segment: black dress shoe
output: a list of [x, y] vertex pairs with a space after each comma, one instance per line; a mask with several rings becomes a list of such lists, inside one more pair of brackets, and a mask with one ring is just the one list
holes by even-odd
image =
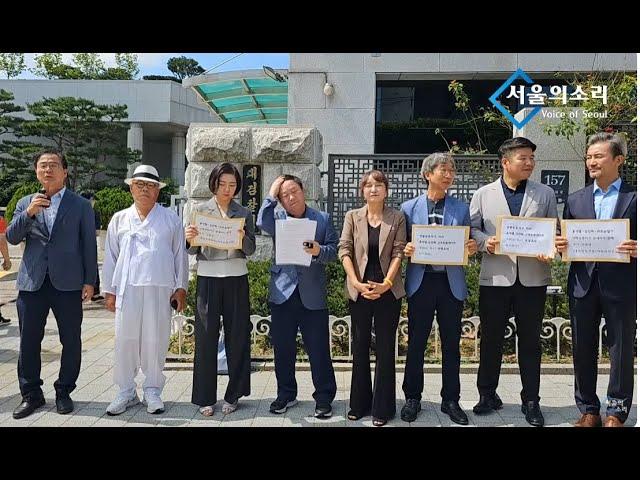
[[401, 411], [401, 419], [406, 422], [412, 422], [416, 420], [418, 413], [421, 409], [421, 404], [420, 400], [416, 399], [407, 399], [407, 400]]
[[544, 418], [540, 409], [539, 402], [535, 401], [528, 401], [523, 403], [521, 408], [522, 412], [525, 416], [527, 422], [533, 426], [540, 427], [544, 427]]
[[62, 414], [67, 414], [73, 411], [74, 405], [72, 400], [69, 395], [60, 395], [56, 397], [56, 405], [57, 413]]
[[497, 410], [501, 408], [503, 404], [500, 398], [497, 393], [487, 395], [480, 395], [480, 399], [478, 403], [473, 407], [473, 412], [480, 415], [489, 413], [493, 410]]
[[315, 412], [314, 414], [315, 418], [323, 419], [330, 418], [332, 415], [332, 408], [330, 404], [325, 404], [317, 403], [316, 405]]
[[35, 397], [23, 397], [23, 402], [14, 409], [13, 414], [13, 419], [19, 419], [24, 418], [30, 415], [38, 408], [45, 405], [45, 400], [43, 396], [37, 396]]
[[450, 419], [455, 423], [462, 425], [468, 425], [468, 418], [464, 411], [462, 410], [457, 401], [443, 401], [441, 405], [441, 411], [449, 416]]

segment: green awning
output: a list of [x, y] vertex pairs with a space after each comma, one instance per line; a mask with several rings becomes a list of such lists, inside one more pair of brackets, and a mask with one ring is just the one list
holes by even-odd
[[[192, 88], [203, 102], [207, 104], [216, 117], [226, 123], [283, 124], [287, 124], [288, 88], [288, 82], [276, 80], [266, 76], [263, 70], [250, 70], [204, 75], [183, 79], [183, 86]], [[286, 71], [279, 70], [278, 73], [286, 74]]]

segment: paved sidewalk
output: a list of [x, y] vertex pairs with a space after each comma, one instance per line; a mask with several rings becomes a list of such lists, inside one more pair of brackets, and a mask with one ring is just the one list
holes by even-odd
[[[329, 420], [318, 420], [310, 416], [314, 411], [313, 390], [310, 372], [306, 370], [297, 372], [300, 404], [281, 415], [270, 414], [268, 409], [276, 394], [276, 380], [274, 371], [254, 371], [251, 376], [252, 395], [241, 400], [239, 409], [231, 415], [223, 416], [220, 412], [222, 401], [218, 402], [214, 417], [203, 417], [198, 412], [198, 407], [190, 403], [192, 379], [192, 371], [184, 369], [185, 365], [168, 364], [165, 373], [167, 380], [163, 395], [167, 412], [160, 415], [149, 415], [142, 405], [129, 409], [125, 414], [116, 417], [106, 416], [105, 409], [117, 392], [112, 380], [114, 332], [113, 315], [99, 305], [91, 304], [86, 307], [82, 333], [83, 343], [82, 367], [77, 388], [72, 395], [76, 408], [70, 415], [58, 415], [55, 410], [53, 382], [57, 378], [61, 348], [54, 316], [49, 317], [42, 346], [42, 374], [47, 405], [25, 419], [13, 420], [11, 412], [20, 402], [16, 367], [19, 346], [18, 323], [15, 302], [2, 307], [3, 316], [13, 319], [9, 325], [0, 327], [0, 426], [221, 426], [357, 427], [372, 426], [371, 416], [355, 422], [346, 420], [351, 375], [350, 371], [337, 370], [338, 393], [333, 405], [335, 415]], [[470, 427], [462, 427], [451, 422], [448, 417], [440, 412], [440, 399], [441, 377], [439, 373], [425, 373], [425, 390], [420, 413], [416, 422], [409, 424], [400, 420], [399, 415], [404, 399], [401, 388], [403, 372], [396, 374], [397, 392], [397, 416], [387, 425], [401, 427], [452, 426], [463, 428], [478, 426], [529, 426], [520, 410], [519, 392], [521, 387], [519, 375], [503, 373], [498, 391], [505, 405], [498, 412], [485, 416], [476, 416], [470, 410], [477, 400], [476, 377], [475, 373], [462, 373], [461, 378], [462, 393], [461, 406], [469, 414]], [[563, 374], [543, 374], [541, 381], [541, 406], [548, 426], [568, 426], [579, 417], [573, 398], [573, 372], [569, 369]], [[15, 297], [15, 282], [3, 280], [0, 284], [0, 300], [4, 302]], [[598, 375], [598, 392], [601, 399], [605, 398], [608, 375]], [[635, 402], [626, 425], [635, 425], [637, 417], [637, 406]], [[220, 376], [218, 391], [221, 397], [228, 381], [227, 376]]]
[[[327, 420], [318, 420], [310, 416], [314, 410], [310, 371], [297, 372], [300, 404], [283, 415], [274, 415], [268, 412], [269, 404], [274, 400], [276, 389], [275, 373], [271, 371], [254, 371], [251, 376], [252, 395], [241, 400], [240, 408], [231, 415], [223, 416], [220, 411], [222, 401], [217, 403], [215, 416], [207, 418], [201, 417], [195, 405], [190, 404], [192, 372], [169, 364], [166, 371], [167, 381], [163, 394], [167, 411], [160, 415], [149, 415], [141, 404], [131, 409], [121, 416], [111, 417], [105, 414], [105, 409], [118, 391], [112, 383], [113, 345], [113, 315], [102, 309], [85, 310], [83, 330], [83, 361], [77, 389], [72, 395], [77, 408], [69, 415], [58, 415], [55, 411], [53, 382], [58, 375], [60, 348], [54, 317], [49, 318], [42, 347], [44, 391], [48, 404], [29, 417], [15, 421], [10, 414], [20, 400], [16, 369], [19, 340], [15, 306], [11, 304], [3, 307], [3, 313], [14, 320], [8, 326], [0, 327], [0, 426], [250, 426], [338, 426], [359, 427], [372, 425], [370, 416], [356, 422], [346, 421], [351, 371], [337, 371], [338, 392], [334, 407], [334, 416]], [[528, 426], [520, 410], [519, 400], [520, 380], [517, 374], [502, 374], [498, 392], [505, 404], [503, 409], [487, 416], [476, 416], [470, 410], [477, 400], [476, 375], [461, 374], [462, 394], [461, 405], [468, 413], [471, 426]], [[548, 426], [568, 426], [579, 416], [573, 401], [573, 376], [569, 374], [544, 374], [541, 385], [541, 405]], [[402, 406], [402, 372], [396, 376], [398, 416], [387, 425], [404, 427], [455, 426], [439, 409], [441, 378], [439, 373], [425, 373], [425, 393], [422, 404], [423, 409], [415, 423], [407, 424], [399, 419], [399, 412]], [[598, 382], [601, 399], [606, 391], [607, 375], [600, 375]], [[222, 395], [229, 378], [220, 375], [218, 392]], [[635, 403], [627, 425], [636, 425], [637, 408]]]

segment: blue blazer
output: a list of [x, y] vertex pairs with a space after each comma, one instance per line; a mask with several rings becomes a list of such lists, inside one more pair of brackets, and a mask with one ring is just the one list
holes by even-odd
[[[406, 202], [401, 205], [401, 211], [405, 214], [407, 233], [407, 241], [411, 241], [412, 230], [412, 224], [423, 225], [428, 225], [428, 210], [426, 193]], [[470, 215], [468, 205], [446, 194], [445, 199], [443, 225], [454, 226], [470, 226]], [[447, 276], [452, 294], [462, 302], [468, 294], [463, 266], [445, 266]], [[405, 289], [408, 297], [412, 296], [420, 287], [425, 271], [425, 265], [412, 263], [409, 259], [406, 271]]]
[[6, 233], [7, 242], [16, 245], [25, 240], [26, 244], [17, 279], [17, 290], [34, 292], [40, 289], [47, 273], [54, 288], [63, 291], [81, 290], [84, 284], [95, 285], [97, 270], [97, 250], [94, 212], [89, 202], [67, 188], [61, 201], [52, 230], [48, 231], [43, 212], [38, 213], [33, 219], [28, 216], [26, 211], [34, 194], [26, 196], [19, 200], [11, 222]]
[[[624, 300], [636, 304], [637, 266], [637, 259], [631, 258], [630, 263], [598, 262], [599, 287], [603, 297], [613, 300]], [[596, 219], [593, 192], [593, 184], [569, 195], [563, 214], [563, 219]], [[627, 183], [622, 182], [612, 218], [630, 218], [631, 239], [637, 239], [637, 205], [636, 190]], [[575, 298], [583, 298], [587, 293], [591, 285], [595, 262], [571, 262], [568, 277], [568, 294]]]
[[288, 300], [298, 286], [302, 304], [309, 310], [320, 310], [327, 309], [326, 299], [327, 295], [325, 265], [337, 259], [338, 236], [330, 220], [328, 213], [319, 211], [307, 206], [304, 217], [317, 222], [315, 240], [321, 245], [319, 255], [313, 258], [309, 267], [294, 265], [275, 265], [275, 219], [287, 220], [287, 216], [285, 210], [274, 211], [278, 200], [269, 196], [264, 200], [257, 217], [257, 226], [273, 237], [274, 262], [270, 268], [271, 274], [269, 289], [269, 302], [281, 304]]

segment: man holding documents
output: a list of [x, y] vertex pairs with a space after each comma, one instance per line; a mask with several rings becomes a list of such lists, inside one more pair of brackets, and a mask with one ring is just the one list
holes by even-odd
[[[410, 241], [403, 252], [411, 258], [407, 266], [405, 286], [408, 298], [409, 337], [407, 357], [403, 385], [406, 403], [401, 412], [402, 421], [414, 422], [420, 410], [424, 381], [423, 367], [425, 350], [436, 311], [442, 347], [442, 368], [441, 411], [449, 416], [454, 423], [468, 425], [468, 418], [459, 405], [460, 393], [460, 341], [463, 304], [468, 292], [462, 265], [442, 265], [417, 263], [414, 256], [417, 245]], [[466, 204], [446, 194], [455, 177], [455, 161], [449, 153], [433, 153], [424, 159], [421, 169], [421, 176], [427, 183], [427, 193], [402, 204], [401, 208], [406, 220], [407, 238], [411, 240], [413, 228], [425, 225], [470, 226], [469, 208]], [[477, 251], [476, 240], [468, 239], [463, 246], [470, 255]]]
[[529, 179], [535, 166], [534, 152], [537, 146], [523, 136], [506, 140], [498, 150], [504, 174], [499, 179], [477, 190], [473, 195], [470, 207], [471, 225], [471, 236], [478, 242], [478, 250], [482, 252], [479, 305], [481, 326], [480, 361], [477, 382], [480, 399], [473, 409], [475, 414], [487, 414], [502, 407], [502, 402], [496, 392], [500, 373], [505, 328], [512, 313], [515, 317], [518, 339], [518, 359], [522, 384], [522, 410], [529, 424], [540, 427], [544, 425], [544, 420], [539, 404], [541, 348], [540, 337], [546, 297], [546, 287], [551, 281], [550, 257], [542, 253], [535, 257], [495, 254], [499, 239], [495, 236], [499, 216], [557, 218], [557, 206], [554, 191], [549, 187]]
[[[197, 255], [197, 288], [195, 319], [195, 351], [193, 375], [192, 403], [200, 406], [199, 411], [203, 416], [212, 416], [217, 402], [218, 350], [221, 317], [223, 317], [225, 351], [227, 355], [229, 380], [221, 410], [224, 415], [234, 412], [238, 407], [239, 398], [250, 395], [251, 347], [250, 338], [251, 332], [248, 270], [246, 257], [254, 253], [256, 248], [253, 217], [249, 210], [232, 199], [241, 191], [241, 175], [232, 163], [222, 163], [214, 167], [209, 177], [209, 188], [213, 195], [210, 200], [197, 206], [193, 218], [186, 219], [185, 236], [189, 246], [188, 253]], [[233, 235], [234, 248], [219, 248], [224, 245], [202, 243], [202, 233], [195, 224], [202, 214], [208, 219], [233, 225], [228, 229]], [[243, 220], [241, 229], [237, 229], [238, 219]]]
[[[270, 407], [271, 413], [282, 413], [296, 404], [297, 386], [295, 377], [296, 337], [299, 327], [311, 367], [312, 378], [315, 389], [313, 396], [316, 402], [315, 417], [328, 418], [332, 413], [331, 404], [335, 396], [337, 388], [329, 350], [329, 336], [325, 264], [336, 259], [338, 238], [327, 213], [318, 211], [306, 205], [302, 183], [299, 178], [291, 175], [282, 175], [275, 180], [258, 213], [257, 226], [273, 237], [275, 258], [271, 270], [271, 279], [269, 289], [269, 303], [271, 311], [271, 337], [274, 348], [274, 361], [278, 388], [277, 397]], [[315, 222], [314, 237], [303, 239], [297, 233], [306, 231]], [[286, 250], [300, 253], [283, 256], [288, 264], [278, 264], [277, 260]], [[293, 229], [282, 228], [289, 222], [300, 223]], [[276, 210], [278, 199], [284, 208]], [[304, 257], [308, 258], [308, 266], [304, 266]]]
[[118, 415], [139, 402], [135, 380], [138, 369], [142, 369], [145, 379], [143, 386], [145, 404], [149, 413], [155, 414], [164, 412], [164, 405], [160, 396], [165, 382], [163, 370], [169, 343], [172, 302], [176, 310], [181, 311], [185, 308], [188, 280], [188, 269], [184, 233], [180, 219], [176, 213], [156, 203], [160, 191], [166, 184], [160, 182], [157, 170], [151, 165], [138, 165], [131, 178], [124, 179], [130, 187], [134, 202], [132, 206], [115, 214], [109, 223], [105, 244], [103, 275], [106, 309], [115, 313], [115, 340], [114, 381], [120, 391], [106, 410], [109, 415]]
[[[624, 138], [618, 135], [601, 132], [589, 137], [587, 144], [586, 166], [594, 183], [568, 196], [563, 215], [563, 219], [630, 219], [630, 239], [622, 242], [616, 251], [631, 256], [629, 263], [578, 261], [571, 262], [568, 279], [568, 286], [575, 378], [575, 401], [582, 415], [575, 425], [579, 427], [601, 427], [600, 402], [596, 393], [599, 329], [601, 317], [605, 318], [611, 366], [610, 377], [607, 392], [606, 427], [621, 427], [627, 418], [631, 407], [634, 383], [634, 341], [636, 329], [636, 289], [637, 247], [636, 236], [637, 220], [636, 189], [621, 180], [619, 170], [628, 151]], [[570, 244], [570, 239], [558, 237], [555, 244], [559, 252], [566, 252]]]

